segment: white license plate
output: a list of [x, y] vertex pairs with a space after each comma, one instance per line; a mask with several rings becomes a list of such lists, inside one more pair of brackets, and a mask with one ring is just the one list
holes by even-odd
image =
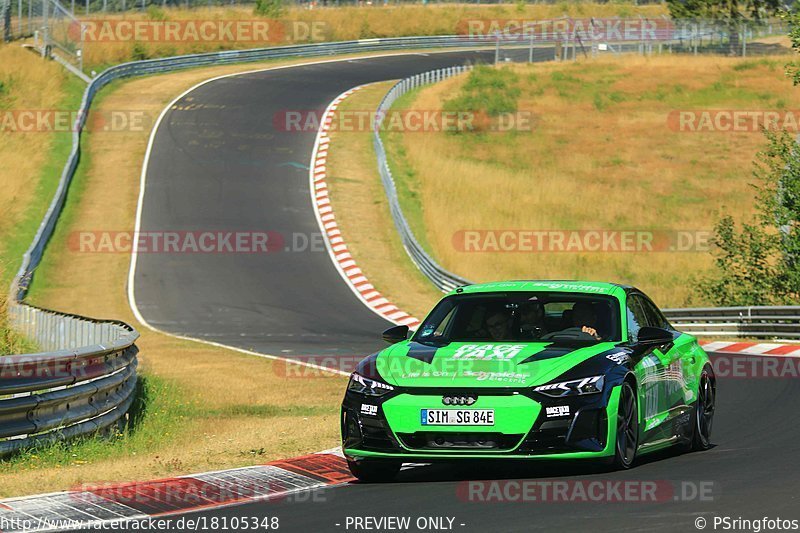
[[494, 426], [494, 410], [490, 409], [421, 409], [421, 425], [471, 426]]

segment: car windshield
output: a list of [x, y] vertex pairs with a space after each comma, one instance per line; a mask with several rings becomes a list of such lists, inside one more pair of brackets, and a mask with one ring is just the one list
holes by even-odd
[[445, 344], [452, 342], [487, 341], [536, 342], [567, 342], [590, 343], [620, 340], [619, 303], [614, 297], [576, 293], [542, 292], [514, 292], [506, 293], [457, 294], [443, 299], [428, 316], [413, 337], [414, 341], [426, 343]]

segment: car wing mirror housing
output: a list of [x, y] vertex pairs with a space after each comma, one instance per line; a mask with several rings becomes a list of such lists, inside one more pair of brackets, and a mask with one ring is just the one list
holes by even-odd
[[645, 326], [640, 329], [638, 333], [638, 344], [655, 345], [659, 345], [671, 343], [674, 341], [673, 333], [668, 330], [661, 328], [649, 326]]
[[393, 344], [404, 341], [408, 338], [409, 328], [407, 325], [399, 325], [390, 328], [384, 331], [382, 335], [383, 340], [389, 344]]

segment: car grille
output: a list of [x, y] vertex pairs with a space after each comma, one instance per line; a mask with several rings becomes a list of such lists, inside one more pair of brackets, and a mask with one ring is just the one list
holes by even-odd
[[417, 432], [413, 433], [399, 433], [398, 436], [405, 446], [412, 449], [439, 450], [456, 450], [460, 449], [486, 451], [497, 450], [509, 450], [514, 448], [524, 436], [523, 434], [479, 433], [433, 432]]

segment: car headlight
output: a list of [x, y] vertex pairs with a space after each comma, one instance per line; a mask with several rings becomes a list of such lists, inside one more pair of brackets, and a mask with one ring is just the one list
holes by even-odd
[[552, 397], [561, 397], [571, 395], [581, 395], [598, 393], [603, 390], [604, 382], [604, 376], [589, 377], [561, 382], [546, 384], [534, 388], [534, 391], [539, 392]]
[[394, 387], [385, 383], [373, 379], [367, 378], [357, 373], [352, 373], [348, 386], [348, 390], [364, 395], [371, 396], [381, 396], [394, 390]]

